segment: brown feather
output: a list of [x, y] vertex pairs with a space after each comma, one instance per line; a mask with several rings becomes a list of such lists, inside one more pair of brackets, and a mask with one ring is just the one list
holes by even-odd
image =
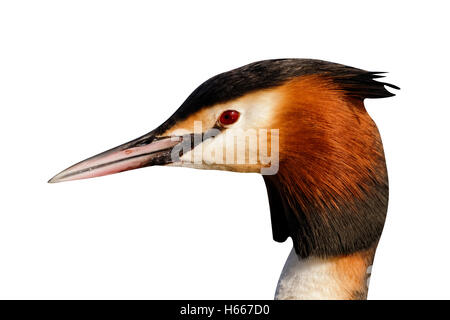
[[282, 105], [277, 108], [278, 112], [274, 126], [280, 129], [280, 171], [274, 176], [264, 176], [273, 193], [268, 197], [279, 203], [271, 206], [273, 220], [280, 222], [275, 240], [283, 241], [287, 236], [291, 236], [298, 254], [304, 257], [311, 255], [325, 256], [347, 254], [368, 248], [379, 239], [384, 223], [387, 208], [388, 194], [388, 181], [381, 139], [375, 124], [366, 111], [362, 100], [344, 94], [337, 83], [326, 77], [318, 75], [297, 77], [279, 88], [285, 97]]

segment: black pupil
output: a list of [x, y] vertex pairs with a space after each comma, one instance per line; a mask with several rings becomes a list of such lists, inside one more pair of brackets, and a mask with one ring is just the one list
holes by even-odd
[[225, 119], [229, 119], [230, 117], [230, 115], [229, 114], [225, 114], [224, 117]]

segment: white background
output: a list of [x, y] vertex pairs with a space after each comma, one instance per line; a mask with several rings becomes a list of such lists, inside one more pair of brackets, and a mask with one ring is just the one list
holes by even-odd
[[268, 203], [263, 179], [259, 175], [160, 167], [153, 167], [96, 179], [49, 185], [45, 182], [59, 171], [78, 161], [150, 131], [173, 113], [193, 89], [213, 75], [257, 60], [285, 57], [318, 58], [375, 71], [390, 71], [386, 80], [403, 88], [393, 99], [365, 100], [368, 110], [378, 125], [383, 139], [390, 177], [390, 204], [384, 232], [376, 256], [369, 295], [371, 299], [450, 298], [450, 236], [449, 187], [449, 89], [448, 8], [444, 1], [319, 2], [207, 1], [152, 2], [148, 1], [2, 1], [0, 5], [0, 150], [1, 154], [0, 245], [0, 298], [200, 298], [271, 299], [282, 267], [291, 248], [290, 240], [282, 244], [272, 241]]

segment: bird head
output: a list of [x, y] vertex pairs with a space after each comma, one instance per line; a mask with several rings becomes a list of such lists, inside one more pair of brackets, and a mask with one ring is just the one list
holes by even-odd
[[371, 72], [325, 61], [306, 59], [280, 59], [257, 62], [218, 75], [206, 81], [195, 90], [171, 117], [154, 130], [138, 138], [78, 163], [56, 175], [48, 182], [57, 182], [90, 178], [153, 165], [183, 166], [196, 168], [261, 173], [266, 184], [271, 212], [273, 236], [276, 241], [284, 241], [291, 236], [296, 250], [302, 258], [310, 255], [327, 256], [351, 253], [371, 247], [378, 241], [383, 227], [387, 208], [388, 183], [382, 143], [376, 126], [366, 111], [363, 102], [365, 98], [380, 98], [393, 96], [384, 86], [397, 87], [375, 80], [381, 77], [380, 72]]

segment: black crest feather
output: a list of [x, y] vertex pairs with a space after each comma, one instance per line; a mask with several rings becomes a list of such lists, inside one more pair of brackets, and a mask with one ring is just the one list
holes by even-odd
[[399, 89], [397, 86], [375, 80], [383, 77], [383, 72], [371, 72], [335, 63], [312, 59], [274, 59], [255, 62], [233, 70], [216, 75], [203, 83], [192, 92], [171, 118], [161, 127], [161, 131], [200, 109], [240, 97], [253, 91], [275, 87], [297, 77], [316, 74], [328, 77], [339, 85], [345, 94], [359, 99], [372, 98], [383, 98], [395, 95], [387, 90], [385, 86], [395, 89]]

